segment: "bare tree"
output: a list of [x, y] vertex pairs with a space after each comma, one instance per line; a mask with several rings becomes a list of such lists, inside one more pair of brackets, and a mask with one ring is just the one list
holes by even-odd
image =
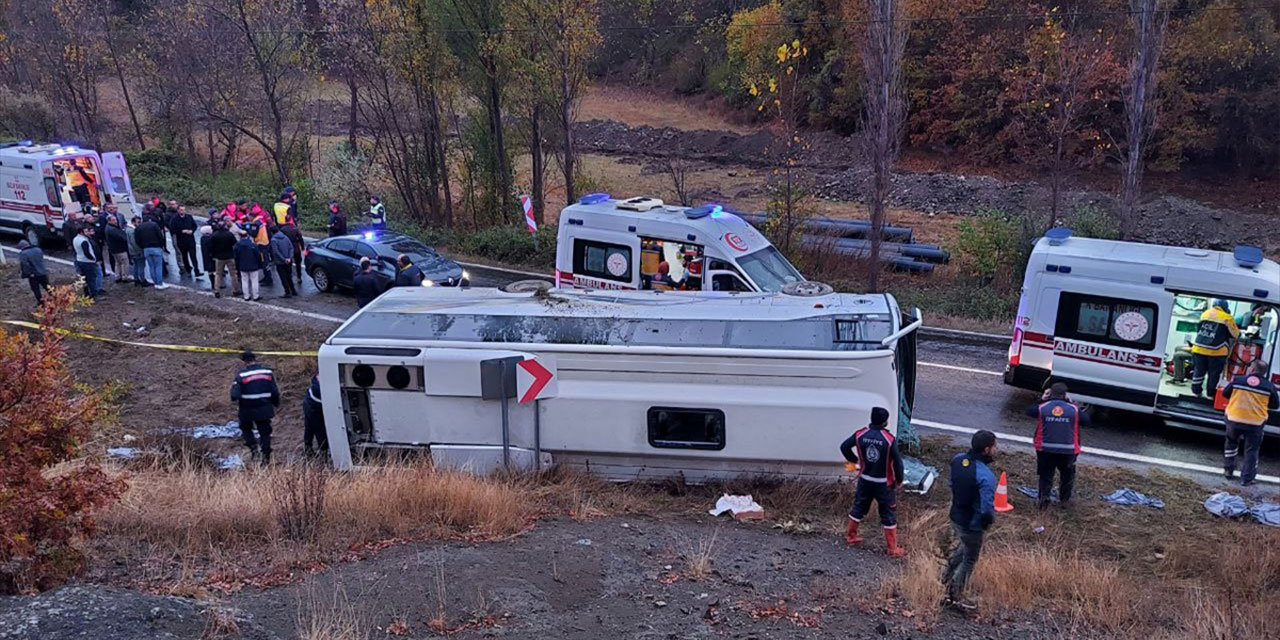
[[1139, 197], [1145, 145], [1153, 127], [1156, 113], [1157, 73], [1169, 16], [1163, 0], [1130, 0], [1130, 15], [1134, 38], [1134, 48], [1129, 67], [1129, 85], [1125, 100], [1127, 122], [1123, 169], [1121, 238], [1126, 237], [1132, 232], [1137, 201]]
[[552, 33], [556, 34], [551, 40], [558, 79], [556, 86], [556, 99], [559, 109], [559, 124], [561, 140], [560, 158], [566, 193], [566, 201], [571, 203], [577, 199], [576, 186], [576, 158], [572, 129], [587, 77], [587, 66], [595, 49], [602, 40], [598, 27], [600, 9], [598, 0], [550, 0]]
[[104, 41], [111, 59], [140, 149], [145, 150], [146, 144], [126, 79], [117, 40], [120, 29], [120, 21], [115, 19], [111, 14], [111, 4], [107, 2], [94, 3], [98, 8], [102, 22]]
[[683, 157], [682, 152], [678, 151], [667, 157], [663, 164], [663, 168], [672, 181], [673, 188], [679, 201], [682, 206], [690, 206], [692, 203], [687, 183], [688, 175], [691, 169], [691, 163]]
[[11, 36], [15, 41], [12, 50], [22, 52], [14, 61], [18, 74], [30, 80], [54, 107], [66, 115], [75, 134], [97, 148], [100, 144], [103, 127], [98, 89], [100, 76], [104, 73], [105, 53], [102, 49], [102, 37], [92, 4], [66, 0], [47, 0], [43, 2], [16, 2], [11, 8]]
[[880, 261], [883, 229], [893, 169], [898, 159], [906, 113], [906, 106], [902, 80], [902, 63], [908, 32], [899, 0], [865, 0], [868, 18], [859, 47], [863, 74], [862, 82], [865, 105], [861, 134], [861, 144], [872, 171], [868, 205], [871, 222], [868, 287], [872, 291], [879, 291]]

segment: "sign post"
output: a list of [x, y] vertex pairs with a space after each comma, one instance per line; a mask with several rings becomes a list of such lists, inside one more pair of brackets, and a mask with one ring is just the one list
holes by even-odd
[[535, 250], [538, 250], [537, 225], [535, 219], [530, 196], [522, 194], [519, 198], [521, 202], [523, 212], [526, 226], [531, 234], [533, 239]]
[[481, 397], [486, 400], [501, 400], [501, 419], [503, 458], [504, 469], [510, 470], [510, 442], [509, 399], [517, 394], [516, 373], [517, 364], [523, 360], [519, 355], [509, 357], [488, 359], [480, 361], [481, 377]]

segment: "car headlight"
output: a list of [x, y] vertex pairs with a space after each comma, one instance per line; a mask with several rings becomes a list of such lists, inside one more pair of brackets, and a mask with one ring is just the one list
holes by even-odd
[[462, 279], [466, 280], [470, 280], [470, 275], [468, 271], [464, 270], [462, 272]]
[[435, 286], [435, 285], [434, 281], [428, 279], [424, 279], [421, 284], [422, 287], [431, 287]]

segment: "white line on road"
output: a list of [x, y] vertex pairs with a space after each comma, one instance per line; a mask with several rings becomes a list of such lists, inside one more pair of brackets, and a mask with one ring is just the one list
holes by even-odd
[[918, 365], [923, 366], [971, 373], [995, 376], [1001, 376], [1004, 374], [1000, 372], [944, 364], [925, 362], [917, 362]]
[[[1185, 470], [1220, 475], [1223, 469], [1211, 466], [1153, 457], [1092, 447], [1082, 447], [1082, 452], [1086, 454]], [[978, 429], [925, 420], [913, 419], [911, 423], [923, 427], [965, 434], [974, 434]], [[995, 432], [997, 439], [1033, 445], [1033, 439], [1025, 436]], [[1260, 474], [1255, 478], [1260, 482], [1280, 484], [1280, 477]]]
[[[52, 262], [69, 266], [74, 266], [73, 262], [64, 259], [46, 256], [45, 260]], [[6, 246], [0, 246], [2, 249], [16, 253], [21, 253], [18, 249]]]

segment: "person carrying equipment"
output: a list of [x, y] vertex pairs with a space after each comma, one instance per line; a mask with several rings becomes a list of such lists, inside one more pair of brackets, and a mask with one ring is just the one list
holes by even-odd
[[1033, 442], [1036, 452], [1039, 493], [1038, 507], [1043, 510], [1049, 506], [1055, 471], [1059, 477], [1059, 502], [1064, 505], [1070, 500], [1073, 491], [1077, 457], [1081, 450], [1079, 434], [1080, 425], [1088, 425], [1087, 415], [1069, 398], [1067, 384], [1055, 381], [1043, 395], [1040, 403], [1027, 408], [1027, 416], [1037, 418], [1037, 425]]
[[1258, 463], [1258, 455], [1269, 411], [1280, 409], [1280, 396], [1275, 385], [1266, 378], [1270, 365], [1263, 360], [1254, 360], [1246, 375], [1238, 376], [1231, 380], [1223, 391], [1223, 395], [1228, 398], [1225, 414], [1226, 439], [1224, 449], [1224, 475], [1228, 480], [1233, 477], [1240, 446], [1244, 446], [1245, 454], [1240, 476], [1241, 486], [1248, 486], [1255, 481]]
[[858, 463], [859, 467], [854, 502], [850, 511], [845, 539], [847, 544], [856, 545], [863, 541], [858, 532], [861, 520], [868, 514], [872, 500], [876, 500], [886, 542], [886, 552], [891, 557], [902, 557], [906, 551], [897, 544], [896, 500], [894, 489], [904, 476], [903, 463], [895, 438], [887, 429], [889, 413], [884, 407], [873, 407], [870, 424], [845, 440], [840, 446], [840, 451], [849, 463]]
[[1206, 380], [1208, 384], [1208, 393], [1211, 397], [1215, 392], [1228, 358], [1230, 342], [1239, 336], [1239, 330], [1229, 310], [1228, 302], [1223, 299], [1218, 299], [1201, 315], [1197, 333], [1193, 341], [1192, 350], [1194, 366], [1191, 389], [1193, 395], [1199, 397], [1204, 394]]
[[[271, 444], [272, 426], [271, 421], [280, 402], [280, 393], [272, 370], [257, 363], [255, 354], [247, 350], [241, 354], [241, 359], [245, 366], [237, 373], [230, 391], [231, 400], [238, 403], [238, 419], [244, 442], [249, 449], [253, 458], [257, 459], [260, 452], [263, 465], [270, 463], [272, 449]], [[257, 428], [257, 438], [253, 431]]]
[[986, 530], [995, 522], [994, 500], [996, 488], [995, 476], [988, 466], [993, 460], [997, 447], [997, 439], [994, 433], [982, 429], [972, 436], [970, 450], [955, 456], [950, 463], [950, 481], [952, 500], [949, 516], [953, 531], [959, 541], [943, 573], [942, 581], [947, 590], [946, 604], [970, 612], [978, 607], [975, 601], [962, 598], [969, 578], [979, 558]]

